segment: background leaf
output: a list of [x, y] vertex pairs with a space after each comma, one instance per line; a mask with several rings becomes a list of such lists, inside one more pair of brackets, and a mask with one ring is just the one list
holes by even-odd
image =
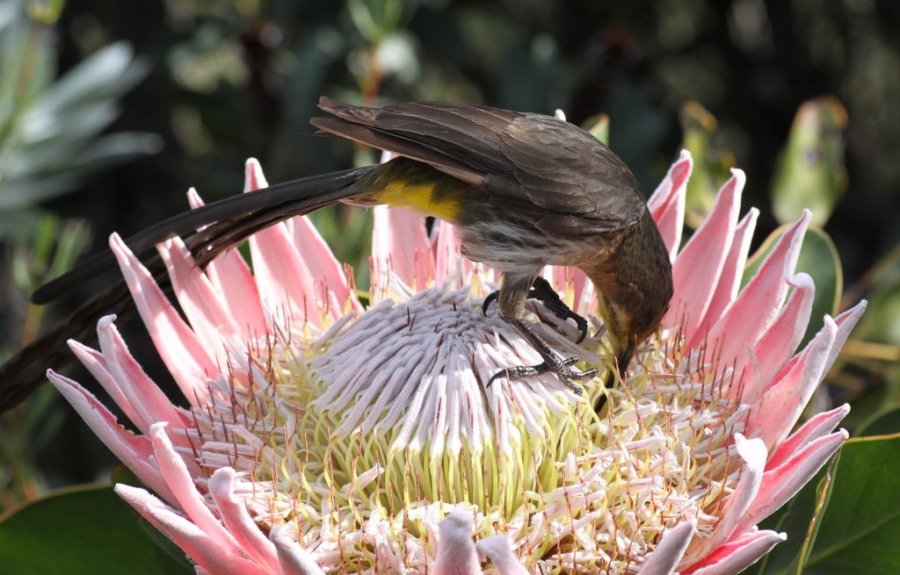
[[71, 575], [107, 573], [126, 573], [134, 575], [194, 574], [193, 570], [186, 560], [179, 561], [156, 544], [148, 534], [148, 528], [137, 514], [113, 492], [109, 486], [68, 489], [56, 492], [17, 509], [0, 519], [0, 563], [4, 575]]
[[813, 215], [812, 224], [822, 227], [828, 220], [847, 187], [847, 176], [844, 164], [844, 141], [843, 132], [847, 125], [847, 113], [842, 104], [833, 96], [824, 96], [804, 103], [798, 110], [785, 148], [780, 155], [772, 187], [773, 212], [781, 224], [798, 219], [803, 209], [810, 209]]
[[[766, 521], [761, 527], [788, 532], [788, 540], [775, 548], [760, 565], [747, 569], [745, 573], [772, 575], [802, 574], [807, 575], [886, 575], [900, 572], [900, 500], [897, 496], [898, 478], [900, 474], [900, 435], [850, 439], [844, 446], [833, 464], [820, 472], [816, 479], [807, 484], [781, 511]], [[882, 429], [897, 423], [896, 414], [889, 414], [883, 424], [876, 424], [873, 428]], [[807, 533], [815, 536], [806, 540]]]
[[900, 500], [897, 489], [900, 472], [900, 434], [886, 437], [858, 438], [849, 440], [842, 449], [837, 465], [831, 501], [823, 517], [816, 542], [804, 573], [811, 575], [831, 575], [837, 573], [848, 575], [880, 575], [900, 572]]

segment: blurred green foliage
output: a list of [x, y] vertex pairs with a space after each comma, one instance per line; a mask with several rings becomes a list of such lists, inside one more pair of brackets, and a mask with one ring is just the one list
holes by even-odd
[[794, 220], [806, 209], [812, 211], [812, 225], [821, 227], [827, 222], [846, 189], [847, 177], [844, 161], [844, 130], [847, 124], [847, 112], [835, 97], [826, 96], [803, 103], [797, 112], [787, 144], [780, 154], [772, 188], [772, 208], [775, 216], [782, 224]]
[[[85, 177], [123, 161], [158, 150], [162, 142], [155, 134], [130, 132], [103, 133], [120, 114], [119, 98], [145, 76], [148, 68], [135, 60], [131, 49], [122, 41], [104, 46], [57, 79], [56, 64], [57, 55], [54, 28], [65, 4], [60, 0], [42, 1], [0, 0], [0, 246], [0, 287], [4, 296], [0, 303], [0, 361], [36, 336], [46, 309], [26, 304], [27, 294], [49, 278], [69, 269], [90, 241], [90, 229], [85, 221], [64, 219], [42, 208], [45, 201], [75, 191]], [[0, 509], [38, 494], [46, 485], [46, 474], [37, 467], [38, 456], [57, 440], [64, 418], [52, 390], [44, 389], [23, 407], [0, 418]]]
[[146, 74], [146, 67], [135, 61], [131, 50], [124, 42], [110, 43], [56, 80], [53, 26], [62, 6], [61, 2], [29, 2], [25, 4], [19, 0], [1, 0], [0, 5], [0, 45], [3, 51], [0, 66], [0, 215], [0, 236], [8, 235], [11, 229], [26, 222], [40, 202], [72, 191], [86, 175], [127, 159], [157, 150], [161, 143], [156, 135], [119, 132], [110, 134], [101, 134], [119, 114], [118, 99]]

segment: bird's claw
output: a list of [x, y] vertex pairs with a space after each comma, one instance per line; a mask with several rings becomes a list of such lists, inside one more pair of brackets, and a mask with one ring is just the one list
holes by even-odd
[[566, 357], [553, 350], [544, 340], [521, 320], [513, 318], [510, 322], [540, 355], [543, 360], [540, 364], [529, 366], [513, 366], [502, 370], [496, 373], [488, 380], [487, 387], [498, 377], [505, 377], [512, 379], [536, 375], [549, 372], [555, 373], [561, 382], [577, 395], [583, 395], [584, 391], [583, 387], [573, 382], [592, 378], [597, 375], [597, 369], [580, 370], [572, 367], [580, 360], [576, 357]]
[[499, 296], [499, 290], [495, 290], [497, 291], [492, 292], [486, 296], [482, 304], [482, 309], [483, 315], [487, 315], [487, 311], [491, 303], [497, 300]]
[[[536, 277], [528, 294], [528, 299], [536, 299], [542, 302], [545, 308], [564, 321], [572, 319], [575, 323], [579, 331], [579, 336], [574, 343], [581, 343], [587, 335], [588, 329], [588, 323], [586, 319], [569, 308], [562, 300], [546, 279], [540, 276]], [[485, 316], [490, 305], [499, 298], [499, 291], [494, 291], [484, 298], [481, 310]]]
[[586, 319], [577, 313], [573, 311], [564, 303], [556, 292], [545, 278], [538, 276], [534, 281], [532, 287], [528, 295], [528, 299], [537, 299], [543, 303], [545, 307], [560, 319], [565, 320], [572, 319], [575, 323], [579, 330], [580, 335], [575, 343], [579, 343], [585, 339], [588, 329], [588, 323]]
[[555, 373], [561, 382], [575, 394], [579, 396], [583, 395], [585, 389], [580, 385], [573, 382], [592, 378], [597, 374], [597, 370], [592, 368], [587, 370], [580, 370], [570, 367], [580, 360], [576, 357], [566, 357], [554, 362], [546, 361], [536, 365], [528, 366], [513, 366], [499, 371], [490, 378], [487, 384], [488, 387], [497, 379], [503, 377], [514, 379], [538, 375], [549, 372]]

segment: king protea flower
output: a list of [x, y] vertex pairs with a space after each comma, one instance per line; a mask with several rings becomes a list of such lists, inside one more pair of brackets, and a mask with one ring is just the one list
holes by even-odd
[[[573, 344], [574, 328], [534, 304], [532, 322], [555, 348], [600, 368], [585, 397], [576, 397], [550, 373], [513, 381], [490, 377], [507, 367], [540, 363], [540, 358], [491, 307], [485, 317], [480, 305], [496, 279], [489, 271], [462, 258], [454, 229], [441, 223], [429, 237], [419, 217], [402, 210], [375, 209], [372, 287], [363, 306], [350, 278], [306, 217], [285, 221], [249, 239], [253, 272], [235, 250], [200, 270], [178, 237], [159, 246], [185, 319], [116, 234], [110, 242], [146, 327], [189, 405], [173, 406], [130, 354], [111, 316], [98, 322], [99, 351], [71, 341], [71, 348], [129, 418], [137, 434], [122, 429], [108, 409], [76, 382], [51, 371], [48, 376], [94, 430], [143, 483], [143, 487], [116, 485], [116, 492], [184, 551], [202, 574], [469, 573], [737, 573], [786, 537], [755, 526], [789, 499], [838, 450], [848, 433], [834, 430], [849, 409], [846, 405], [794, 425], [863, 311], [863, 303], [825, 323], [804, 349], [795, 354], [810, 317], [814, 286], [809, 276], [793, 271], [809, 216], [805, 215], [784, 234], [751, 280], [739, 288], [758, 211], [738, 217], [744, 174], [736, 169], [703, 224], [681, 248], [685, 185], [693, 163], [683, 152], [648, 203], [674, 260], [675, 296], [659, 334], [640, 346], [627, 378], [605, 392], [601, 381], [613, 366], [589, 281], [576, 269], [547, 269], [545, 274], [575, 311], [592, 319], [597, 334], [580, 345]], [[247, 163], [246, 192], [266, 185], [257, 162]], [[599, 416], [592, 405], [601, 392], [609, 397]]]

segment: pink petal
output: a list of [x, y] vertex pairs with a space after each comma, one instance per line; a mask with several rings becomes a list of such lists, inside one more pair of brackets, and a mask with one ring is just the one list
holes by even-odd
[[765, 530], [756, 532], [743, 533], [735, 537], [730, 541], [720, 546], [701, 561], [681, 573], [685, 575], [733, 575], [742, 571], [757, 561], [765, 555], [777, 544], [785, 540], [788, 536], [772, 531]]
[[209, 355], [218, 357], [220, 365], [224, 368], [223, 360], [227, 360], [221, 345], [222, 338], [236, 337], [240, 332], [223, 300], [219, 296], [208, 277], [201, 270], [184, 243], [180, 238], [174, 238], [156, 246], [167, 269], [177, 298], [181, 308], [201, 342], [205, 344]]
[[694, 534], [696, 523], [693, 519], [681, 523], [667, 530], [660, 541], [639, 570], [639, 575], [668, 575], [673, 573], [683, 557]]
[[778, 445], [767, 461], [767, 470], [772, 469], [782, 464], [784, 460], [790, 457], [805, 445], [832, 432], [835, 428], [846, 416], [850, 411], [850, 407], [847, 403], [832, 410], [817, 414], [809, 419], [799, 428]]
[[206, 267], [207, 276], [224, 303], [224, 307], [232, 313], [234, 322], [241, 330], [242, 339], [247, 341], [261, 336], [269, 331], [260, 299], [259, 291], [253, 276], [247, 264], [237, 249], [230, 249], [220, 255]]
[[434, 571], [435, 575], [480, 575], [482, 571], [477, 556], [475, 545], [472, 540], [473, 530], [472, 515], [458, 508], [446, 516], [439, 524], [439, 532], [438, 549]]
[[124, 463], [142, 482], [162, 497], [170, 501], [175, 501], [174, 496], [166, 484], [158, 468], [153, 461], [152, 445], [147, 437], [134, 435], [120, 426], [112, 413], [89, 392], [76, 382], [49, 369], [46, 376], [79, 414], [91, 429], [120, 461]]
[[149, 273], [140, 263], [117, 234], [110, 236], [110, 246], [117, 259], [136, 306], [161, 357], [184, 395], [193, 406], [203, 405], [208, 399], [207, 380], [219, 373], [218, 369], [194, 333], [182, 320], [178, 312], [169, 302]]
[[848, 433], [844, 429], [840, 431], [817, 439], [806, 445], [781, 465], [764, 473], [762, 487], [759, 494], [743, 519], [740, 531], [750, 529], [782, 506], [804, 486], [834, 454], [848, 437]]
[[682, 150], [677, 161], [670, 168], [666, 176], [648, 200], [648, 207], [653, 218], [669, 251], [670, 258], [673, 262], [680, 246], [684, 222], [686, 185], [692, 170], [692, 159], [690, 153], [686, 150]]
[[481, 540], [476, 543], [476, 549], [479, 555], [484, 557], [488, 557], [496, 570], [502, 575], [529, 575], [529, 573], [514, 554], [511, 547], [509, 539], [506, 535], [496, 535]]
[[[234, 323], [241, 328], [243, 340], [248, 340], [265, 334], [268, 329], [259, 296], [259, 292], [249, 267], [237, 249], [228, 249], [207, 265], [206, 272], [208, 277], [225, 306], [232, 314]], [[196, 190], [192, 187], [188, 193], [188, 199], [192, 209], [205, 205]]]
[[138, 416], [128, 397], [123, 392], [108, 370], [106, 360], [101, 353], [74, 340], [68, 340], [68, 344], [70, 349], [110, 396], [115, 404], [120, 408], [128, 419], [134, 423], [138, 421]]
[[310, 553], [302, 548], [299, 544], [288, 535], [286, 526], [280, 525], [273, 528], [270, 533], [270, 537], [277, 550], [281, 568], [278, 575], [324, 575], [324, 571], [317, 564]]
[[787, 280], [789, 285], [794, 288], [791, 296], [772, 325], [754, 346], [751, 354], [741, 355], [741, 364], [736, 364], [735, 368], [738, 373], [746, 372], [747, 376], [744, 381], [739, 401], [743, 403], [754, 403], [764, 391], [764, 386], [768, 385], [789, 360], [804, 337], [811, 313], [815, 292], [814, 284], [811, 277], [804, 273], [800, 273]]
[[198, 491], [183, 459], [175, 450], [165, 430], [165, 424], [154, 424], [151, 429], [149, 435], [160, 470], [168, 485], [175, 497], [178, 504], [194, 524], [223, 549], [237, 555], [239, 547], [231, 534], [227, 531], [213, 514], [204, 499]]
[[706, 333], [696, 333], [712, 300], [730, 249], [736, 226], [745, 176], [740, 170], [732, 170], [732, 176], [722, 187], [716, 197], [715, 203], [707, 218], [678, 255], [673, 266], [674, 293], [668, 314], [664, 320], [665, 326], [683, 325], [688, 347], [696, 347]]
[[745, 216], [738, 223], [734, 232], [729, 253], [725, 260], [714, 294], [703, 320], [697, 329], [701, 333], [705, 332], [717, 321], [736, 298], [739, 292], [740, 285], [759, 212], [756, 208], [751, 208]]
[[833, 321], [827, 317], [823, 327], [800, 354], [792, 359], [768, 388], [764, 392], [759, 400], [752, 408], [747, 420], [746, 433], [761, 438], [771, 449], [785, 437], [798, 419], [810, 397], [824, 375], [828, 354], [835, 340], [837, 328]]
[[415, 290], [421, 290], [430, 285], [435, 276], [435, 264], [430, 243], [427, 237], [423, 219], [421, 215], [409, 208], [389, 208], [385, 206], [376, 206], [373, 210], [374, 220], [372, 242], [372, 273], [373, 301], [378, 303], [389, 289], [391, 272]]
[[781, 308], [788, 287], [785, 278], [793, 274], [803, 237], [810, 218], [810, 213], [806, 210], [802, 217], [784, 234], [759, 268], [756, 274], [741, 292], [733, 304], [710, 330], [708, 342], [719, 342], [719, 356], [723, 364], [728, 365], [741, 353], [746, 353], [758, 340], [774, 321]]
[[[106, 316], [98, 322], [98, 336], [101, 349], [109, 374], [134, 411], [133, 422], [141, 432], [147, 433], [153, 423], [166, 422], [176, 429], [183, 429], [186, 423], [181, 414], [160, 389], [155, 382], [151, 380], [131, 354], [113, 322], [115, 316]], [[190, 447], [190, 442], [183, 436], [179, 445]]]
[[839, 328], [835, 343], [830, 352], [828, 359], [828, 367], [830, 368], [833, 364], [848, 338], [851, 332], [861, 318], [867, 307], [868, 303], [866, 300], [862, 300], [853, 307], [839, 314], [834, 320]]
[[319, 280], [319, 292], [326, 301], [333, 297], [338, 306], [330, 310], [333, 317], [337, 319], [351, 309], [363, 309], [344, 272], [344, 268], [334, 255], [330, 248], [307, 216], [302, 216], [291, 219], [294, 242], [296, 246], [301, 246], [300, 255], [307, 269], [314, 273]]
[[826, 316], [823, 327], [802, 352], [785, 365], [773, 384], [765, 392], [760, 400], [753, 408], [747, 422], [747, 433], [762, 438], [768, 446], [778, 445], [797, 421], [815, 388], [830, 368], [853, 328], [859, 320], [868, 303], [863, 301], [832, 320]]
[[196, 525], [144, 490], [121, 484], [117, 484], [114, 489], [116, 493], [136, 510], [158, 530], [162, 532], [177, 545], [196, 563], [205, 571], [219, 575], [271, 575], [271, 572], [243, 557], [235, 548], [224, 545], [220, 541], [206, 533]]
[[234, 489], [235, 471], [230, 468], [219, 468], [213, 474], [208, 483], [209, 492], [215, 504], [225, 528], [233, 535], [241, 549], [248, 554], [258, 563], [269, 567], [273, 572], [277, 572], [279, 563], [278, 556], [275, 546], [262, 532], [251, 517], [245, 505], [235, 496]]
[[464, 281], [473, 271], [474, 264], [461, 254], [461, 239], [456, 227], [446, 221], [435, 220], [432, 235], [433, 255], [435, 262], [435, 283], [440, 283], [449, 280], [453, 287], [461, 287]]
[[709, 554], [713, 550], [732, 538], [745, 515], [757, 496], [761, 485], [768, 451], [760, 439], [746, 439], [742, 434], [738, 433], [734, 435], [737, 453], [744, 462], [739, 479], [733, 490], [722, 502], [719, 512], [719, 522], [711, 535], [703, 539], [697, 538], [692, 541], [687, 556], [687, 564], [693, 564]]
[[[319, 303], [320, 299], [316, 293], [314, 277], [303, 261], [294, 242], [288, 226], [283, 222], [264, 229], [250, 237], [249, 241], [255, 278], [263, 305], [268, 314], [278, 317], [286, 315], [297, 322], [308, 322], [314, 325], [320, 325]], [[252, 159], [247, 161], [245, 169], [245, 191], [250, 192], [268, 185], [258, 163]]]

